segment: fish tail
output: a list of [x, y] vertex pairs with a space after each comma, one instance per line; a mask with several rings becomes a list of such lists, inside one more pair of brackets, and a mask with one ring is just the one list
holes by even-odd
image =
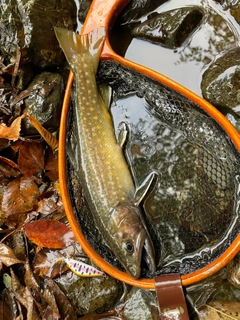
[[101, 51], [104, 40], [105, 40], [106, 32], [104, 27], [100, 27], [96, 29], [94, 29], [90, 32], [88, 34], [80, 35], [72, 31], [63, 28], [55, 27], [54, 30], [59, 43], [73, 72], [75, 72], [76, 67], [79, 62], [80, 57], [84, 54], [87, 54], [90, 59], [91, 57], [91, 64], [93, 68], [95, 73], [97, 72], [98, 64]]

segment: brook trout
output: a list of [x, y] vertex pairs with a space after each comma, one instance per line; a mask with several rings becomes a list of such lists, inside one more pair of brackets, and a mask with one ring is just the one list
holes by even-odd
[[55, 27], [55, 32], [61, 47], [74, 73], [75, 80], [74, 103], [74, 119], [77, 129], [75, 133], [76, 149], [72, 161], [75, 169], [76, 169], [90, 209], [93, 213], [97, 225], [105, 240], [119, 261], [130, 275], [136, 278], [140, 277], [142, 251], [144, 246], [147, 253], [147, 262], [152, 271], [155, 271], [154, 252], [153, 246], [138, 205], [140, 201], [135, 199], [135, 189], [132, 177], [127, 164], [121, 147], [117, 142], [114, 131], [111, 117], [108, 110], [108, 106], [103, 99], [96, 82], [96, 75], [100, 54], [105, 37], [105, 31], [103, 27], [81, 36], [71, 31]]

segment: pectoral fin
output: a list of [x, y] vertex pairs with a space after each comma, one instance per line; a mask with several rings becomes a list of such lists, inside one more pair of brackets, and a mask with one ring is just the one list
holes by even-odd
[[112, 89], [108, 84], [104, 83], [101, 83], [98, 85], [101, 96], [107, 108], [109, 109], [111, 104], [112, 94]]
[[125, 122], [121, 122], [120, 125], [120, 129], [117, 137], [117, 141], [118, 145], [122, 148], [126, 142], [128, 134], [129, 131]]
[[155, 184], [158, 176], [158, 173], [154, 171], [152, 171], [144, 180], [142, 183], [136, 190], [133, 202], [137, 206], [141, 203], [146, 196], [151, 190]]

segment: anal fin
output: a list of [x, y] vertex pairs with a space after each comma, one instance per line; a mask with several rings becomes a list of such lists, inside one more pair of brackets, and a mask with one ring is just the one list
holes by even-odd
[[146, 196], [151, 190], [155, 184], [158, 176], [158, 173], [155, 171], [150, 172], [141, 184], [136, 190], [133, 202], [137, 206], [141, 203]]

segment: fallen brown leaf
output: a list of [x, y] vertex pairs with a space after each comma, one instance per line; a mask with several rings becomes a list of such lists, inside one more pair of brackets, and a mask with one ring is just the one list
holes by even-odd
[[36, 277], [35, 276], [30, 265], [29, 260], [30, 259], [26, 259], [26, 261], [24, 265], [25, 270], [24, 281], [27, 287], [30, 289], [36, 290], [37, 292], [40, 291], [39, 287], [38, 278]]
[[8, 217], [13, 214], [18, 213], [24, 213], [32, 210], [35, 205], [37, 205], [37, 200], [39, 193], [38, 187], [34, 181], [30, 178], [18, 177], [11, 181], [10, 181], [4, 190], [2, 202], [2, 210], [7, 218]]
[[46, 177], [47, 175], [49, 179], [54, 182], [58, 180], [58, 152], [54, 153], [51, 148], [48, 148], [45, 153], [45, 171]]
[[0, 176], [9, 177], [17, 177], [21, 174], [19, 168], [17, 164], [11, 160], [2, 156], [0, 156]]
[[[62, 201], [57, 192], [53, 190], [51, 191], [49, 191], [44, 194], [41, 195], [39, 200], [38, 205], [37, 211], [43, 215], [43, 216], [47, 215], [60, 211], [62, 212], [64, 210], [63, 207]], [[57, 220], [59, 219], [54, 219]]]
[[19, 152], [18, 163], [20, 171], [27, 177], [30, 177], [37, 174], [42, 172], [44, 167], [44, 146], [42, 142], [41, 143], [33, 141], [29, 142], [24, 142], [20, 147]]
[[[47, 320], [49, 318], [58, 320], [61, 317], [59, 313], [58, 307], [56, 302], [54, 294], [51, 289], [52, 288], [47, 285], [45, 285], [44, 288], [42, 295], [48, 306], [47, 307], [45, 311], [44, 315]], [[46, 281], [45, 282], [46, 284]]]
[[0, 259], [5, 266], [10, 266], [14, 264], [20, 263], [24, 263], [24, 261], [19, 260], [16, 256], [14, 252], [11, 248], [6, 245], [2, 243], [0, 243]]
[[22, 284], [21, 283], [18, 278], [15, 274], [13, 270], [11, 269], [10, 268], [11, 276], [11, 280], [12, 278], [11, 285], [11, 289], [14, 294], [15, 298], [26, 308], [27, 308], [27, 299], [25, 289], [26, 287]]
[[0, 138], [4, 138], [10, 140], [15, 141], [19, 139], [21, 127], [21, 121], [25, 116], [25, 114], [23, 114], [15, 119], [9, 127], [4, 123], [1, 123], [0, 126]]
[[33, 264], [35, 273], [40, 276], [46, 276], [50, 278], [54, 278], [65, 271], [69, 269], [65, 263], [61, 263], [64, 261], [63, 260], [62, 250], [50, 249], [46, 248], [42, 248], [41, 250], [36, 253]]
[[42, 137], [52, 149], [54, 151], [58, 149], [58, 142], [56, 138], [47, 130], [30, 114], [28, 114], [28, 117], [31, 123], [39, 133]]
[[16, 320], [19, 313], [18, 307], [16, 301], [12, 292], [10, 289], [4, 289], [2, 293], [1, 294], [3, 300], [2, 301], [1, 316], [2, 314], [1, 320], [7, 319], [8, 320]]
[[55, 299], [59, 312], [61, 316], [61, 319], [70, 320], [77, 320], [77, 317], [75, 312], [72, 306], [66, 296], [61, 290], [55, 282], [51, 279], [45, 279], [44, 284], [45, 288], [48, 287], [50, 294], [50, 290], [54, 295]]
[[75, 243], [76, 239], [72, 231], [69, 227], [62, 223], [58, 221], [54, 220], [38, 220], [29, 223], [25, 225], [25, 229], [26, 235], [30, 240], [36, 244], [41, 247], [54, 248], [59, 249], [67, 247]]
[[31, 294], [31, 292], [27, 286], [22, 285], [18, 278], [15, 274], [11, 268], [12, 287], [11, 288], [14, 295], [17, 300], [26, 308], [27, 312], [27, 320], [40, 320], [40, 318], [38, 315], [34, 300]]
[[200, 320], [239, 320], [240, 318], [240, 302], [236, 301], [213, 301], [200, 308], [199, 313], [198, 315]]

